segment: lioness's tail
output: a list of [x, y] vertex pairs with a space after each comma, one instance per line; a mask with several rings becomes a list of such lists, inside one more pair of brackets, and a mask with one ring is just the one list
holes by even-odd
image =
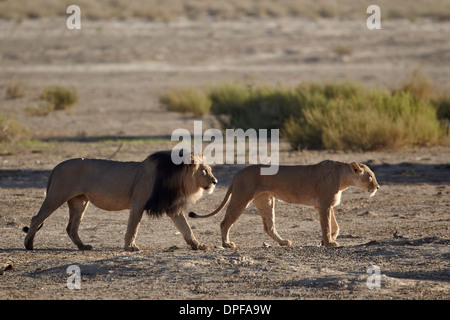
[[[46, 193], [46, 195], [48, 195], [51, 182], [54, 172], [54, 170], [53, 169], [48, 179]], [[29, 229], [29, 227], [28, 226], [24, 226], [22, 229], [23, 232], [28, 233]], [[37, 231], [41, 229], [43, 225], [43, 223], [42, 223], [37, 230]]]
[[189, 217], [194, 218], [208, 218], [213, 216], [220, 212], [225, 206], [228, 202], [231, 196], [232, 192], [232, 188], [234, 180], [233, 181], [230, 185], [226, 194], [222, 202], [218, 208], [216, 210], [209, 214], [205, 215], [198, 215], [194, 212], [190, 212], [189, 215]]

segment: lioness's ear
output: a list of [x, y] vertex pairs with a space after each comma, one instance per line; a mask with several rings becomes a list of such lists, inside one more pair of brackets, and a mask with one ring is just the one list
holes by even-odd
[[361, 168], [357, 162], [351, 162], [349, 165], [351, 169], [354, 174], [363, 174], [364, 172], [363, 168]]

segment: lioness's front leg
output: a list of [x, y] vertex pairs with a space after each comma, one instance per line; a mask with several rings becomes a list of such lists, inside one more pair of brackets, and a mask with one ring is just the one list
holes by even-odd
[[336, 219], [333, 207], [330, 208], [331, 214], [331, 234], [332, 240], [336, 240], [337, 236], [338, 238], [339, 232], [340, 230], [337, 222]]
[[174, 223], [177, 228], [181, 233], [186, 242], [195, 250], [209, 250], [210, 248], [208, 245], [204, 244], [200, 244], [196, 239], [187, 221], [183, 212], [181, 212], [177, 214], [170, 214], [169, 216]]
[[338, 247], [339, 245], [332, 237], [331, 232], [331, 228], [332, 224], [331, 219], [332, 210], [333, 210], [331, 206], [322, 206], [324, 205], [316, 207], [317, 211], [318, 209], [319, 214], [323, 240], [322, 241], [322, 245], [326, 246], [327, 247]]

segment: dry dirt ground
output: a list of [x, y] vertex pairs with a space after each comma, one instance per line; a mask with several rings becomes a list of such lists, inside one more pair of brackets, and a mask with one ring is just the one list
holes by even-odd
[[[128, 212], [104, 212], [90, 205], [80, 228], [80, 237], [95, 248], [91, 251], [78, 252], [64, 231], [69, 218], [66, 204], [56, 211], [37, 234], [34, 251], [25, 251], [23, 244], [24, 234], [21, 230], [37, 212], [43, 200], [46, 182], [52, 168], [61, 161], [74, 157], [93, 157], [140, 161], [154, 151], [171, 148], [174, 144], [167, 141], [174, 129], [185, 128], [192, 131], [194, 118], [165, 111], [158, 101], [158, 94], [171, 86], [201, 86], [221, 81], [294, 85], [303, 80], [352, 80], [383, 87], [397, 86], [417, 67], [442, 90], [449, 90], [450, 60], [450, 23], [425, 20], [409, 21], [386, 21], [378, 32], [365, 29], [365, 21], [307, 20], [296, 19], [224, 21], [179, 21], [168, 24], [134, 20], [83, 22], [81, 31], [69, 31], [62, 20], [27, 20], [19, 23], [0, 21], [0, 104], [2, 112], [11, 114], [32, 132], [37, 140], [1, 151], [0, 164], [0, 299], [449, 299], [450, 147], [441, 147], [348, 154], [325, 151], [292, 151], [283, 143], [279, 161], [284, 164], [311, 164], [326, 159], [363, 162], [370, 165], [382, 187], [373, 199], [360, 190], [346, 190], [337, 211], [337, 219], [341, 229], [340, 248], [320, 247], [321, 234], [317, 214], [312, 208], [276, 202], [277, 229], [283, 237], [292, 241], [292, 247], [281, 248], [264, 233], [261, 218], [251, 205], [231, 229], [231, 238], [238, 246], [237, 250], [222, 249], [218, 227], [224, 213], [210, 219], [189, 221], [198, 239], [212, 247], [209, 252], [191, 251], [169, 219], [143, 219], [137, 239], [141, 251], [132, 253], [122, 251]], [[80, 101], [67, 112], [54, 112], [44, 117], [30, 117], [23, 110], [39, 103], [39, 94], [46, 85], [60, 84], [77, 90]], [[191, 208], [201, 213], [211, 212], [221, 201], [233, 175], [242, 165], [213, 166], [219, 184], [213, 195], [206, 196]], [[81, 273], [81, 290], [67, 289], [67, 267], [77, 265]], [[9, 81], [22, 82], [25, 93], [21, 99], [7, 99], [5, 92]], [[380, 288], [370, 290], [375, 274], [367, 273], [368, 265], [376, 265], [380, 272]], [[203, 120], [204, 129], [217, 125], [212, 117]], [[350, 54], [342, 56], [337, 53], [337, 46], [349, 48]]]

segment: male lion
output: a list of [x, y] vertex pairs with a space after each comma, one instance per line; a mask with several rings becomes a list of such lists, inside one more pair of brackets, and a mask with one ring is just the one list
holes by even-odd
[[183, 163], [176, 165], [172, 162], [170, 151], [160, 151], [151, 155], [141, 162], [123, 162], [93, 159], [73, 159], [65, 161], [56, 166], [50, 175], [47, 187], [46, 197], [37, 215], [32, 217], [30, 227], [23, 227], [27, 234], [24, 242], [26, 249], [33, 249], [33, 241], [36, 233], [51, 214], [64, 203], [68, 203], [70, 216], [69, 223], [66, 229], [71, 240], [81, 250], [91, 250], [92, 246], [83, 244], [78, 235], [78, 229], [86, 208], [90, 202], [102, 210], [114, 211], [130, 209], [130, 213], [125, 238], [125, 250], [130, 251], [140, 250], [135, 243], [139, 224], [145, 209], [149, 215], [159, 217], [166, 212], [183, 236], [186, 241], [193, 249], [208, 250], [208, 246], [197, 241], [186, 220], [183, 210], [188, 201], [194, 202], [202, 196], [203, 190], [212, 193], [217, 182], [209, 166], [203, 163], [197, 158], [191, 155], [187, 165]]
[[263, 219], [264, 229], [270, 236], [282, 246], [289, 246], [291, 242], [280, 237], [275, 228], [275, 213], [274, 208], [275, 198], [290, 203], [314, 206], [319, 213], [323, 239], [322, 244], [329, 247], [334, 247], [338, 246], [336, 239], [339, 233], [339, 228], [335, 218], [333, 207], [339, 204], [342, 191], [350, 187], [356, 187], [368, 191], [373, 196], [379, 187], [373, 172], [365, 165], [354, 162], [347, 163], [326, 160], [314, 165], [280, 166], [278, 172], [274, 175], [260, 175], [260, 165], [255, 165], [244, 168], [236, 174], [220, 206], [214, 212], [201, 217], [193, 212], [189, 213], [190, 218], [206, 218], [214, 215], [221, 211], [231, 197], [224, 220], [220, 223], [223, 246], [233, 248], [235, 244], [229, 241], [229, 231], [231, 227], [248, 205], [252, 202], [258, 210]]

